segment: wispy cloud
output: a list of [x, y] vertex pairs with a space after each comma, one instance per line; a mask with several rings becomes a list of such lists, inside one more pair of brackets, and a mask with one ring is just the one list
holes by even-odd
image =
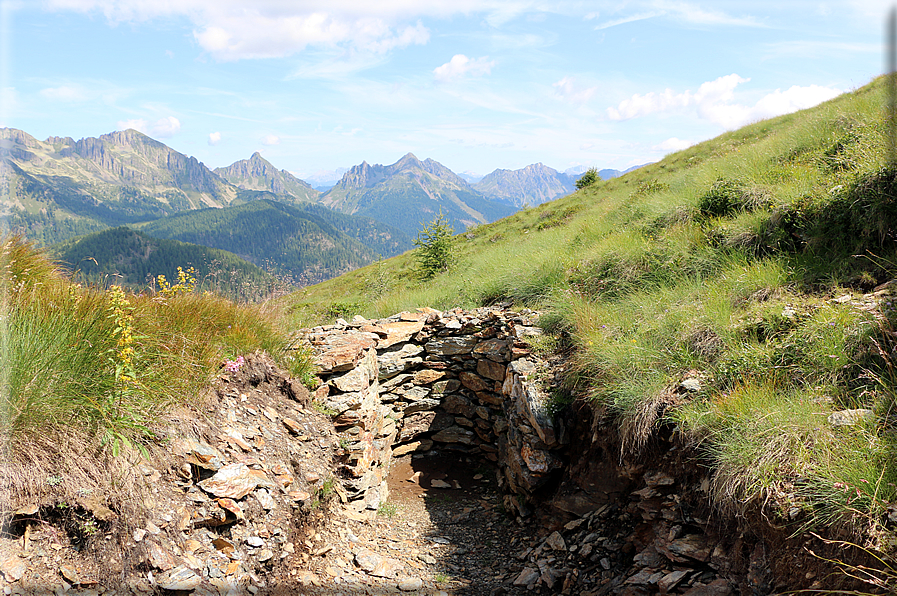
[[489, 74], [495, 65], [495, 61], [488, 60], [488, 57], [483, 57], [472, 59], [462, 54], [456, 54], [450, 61], [434, 69], [434, 75], [437, 80], [444, 82], [469, 76], [481, 76]]
[[652, 92], [642, 95], [637, 94], [606, 110], [608, 118], [618, 121], [641, 117], [651, 114], [671, 113], [694, 110], [698, 117], [728, 129], [733, 129], [751, 122], [811, 107], [840, 94], [841, 90], [817, 85], [803, 86], [794, 86], [784, 91], [778, 89], [762, 98], [753, 105], [745, 105], [734, 102], [734, 92], [737, 86], [750, 81], [734, 73], [702, 84], [696, 92], [686, 91], [678, 93], [669, 88], [659, 92]]
[[47, 9], [101, 13], [111, 22], [143, 21], [174, 16], [186, 16], [194, 25], [193, 35], [199, 46], [210, 55], [219, 60], [284, 57], [304, 51], [308, 47], [340, 46], [366, 52], [382, 53], [409, 46], [427, 44], [431, 35], [420, 19], [428, 17], [442, 18], [460, 14], [480, 13], [494, 27], [525, 13], [539, 13], [549, 9], [532, 0], [432, 0], [425, 2], [410, 0], [390, 0], [361, 3], [354, 0], [304, 0], [289, 2], [282, 0], [254, 0], [250, 9], [244, 0], [195, 0], [167, 1], [129, 0], [43, 0]]
[[672, 152], [681, 150], [689, 147], [694, 144], [692, 141], [680, 139], [676, 137], [672, 137], [654, 146], [651, 149], [663, 151], [670, 151]]
[[643, 12], [602, 22], [595, 26], [596, 31], [610, 28], [624, 24], [661, 16], [666, 13], [659, 11], [651, 11], [649, 12]]
[[795, 40], [769, 43], [765, 45], [766, 51], [763, 57], [786, 58], [817, 58], [822, 55], [842, 55], [846, 53], [869, 53], [880, 54], [884, 51], [881, 43], [855, 43], [812, 40]]
[[760, 27], [765, 26], [754, 17], [749, 15], [736, 16], [717, 10], [708, 10], [694, 4], [686, 2], [665, 0], [659, 0], [653, 4], [666, 14], [673, 18], [694, 24], [709, 25], [720, 25], [750, 27]]
[[582, 104], [588, 101], [593, 96], [597, 89], [597, 87], [580, 88], [576, 83], [574, 78], [570, 77], [565, 77], [551, 85], [554, 87], [556, 96], [571, 103], [578, 104]]
[[[765, 26], [754, 17], [749, 15], [738, 16], [717, 10], [709, 10], [695, 4], [686, 2], [666, 0], [655, 0], [657, 1], [642, 4], [642, 8], [631, 14], [625, 14], [600, 23], [595, 26], [596, 31], [629, 23], [653, 18], [664, 17], [691, 24], [702, 25], [710, 25], [752, 27], [760, 27]], [[596, 13], [591, 13], [588, 17], [597, 18]]]
[[281, 140], [277, 135], [269, 134], [262, 138], [260, 142], [264, 145], [269, 146], [279, 145]]
[[56, 87], [50, 87], [42, 89], [39, 93], [43, 97], [54, 101], [71, 102], [85, 101], [89, 98], [89, 94], [81, 87], [66, 85]]
[[143, 119], [132, 119], [120, 121], [116, 124], [119, 130], [134, 129], [154, 138], [170, 138], [179, 132], [181, 128], [181, 123], [175, 116], [168, 116], [151, 123]]

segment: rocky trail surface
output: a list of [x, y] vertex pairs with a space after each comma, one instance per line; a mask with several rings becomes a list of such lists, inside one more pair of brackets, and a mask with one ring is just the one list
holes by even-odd
[[[824, 544], [772, 528], [753, 530], [709, 510], [710, 471], [696, 464], [693, 453], [664, 435], [637, 457], [623, 457], [619, 441], [588, 405], [552, 418], [543, 410], [557, 364], [539, 361], [520, 338], [535, 332], [530, 315], [483, 309], [476, 311], [406, 313], [378, 321], [357, 320], [308, 331], [324, 381], [315, 396], [260, 354], [247, 355], [244, 363], [223, 369], [204, 398], [171, 414], [160, 425], [148, 453], [128, 449], [117, 457], [131, 476], [127, 494], [87, 483], [63, 494], [71, 469], [49, 470], [41, 493], [6, 497], [0, 540], [0, 588], [3, 594], [134, 595], [353, 594], [486, 595], [514, 594], [727, 596], [737, 594], [765, 595], [797, 588], [833, 588], [837, 582], [810, 549], [827, 556]], [[690, 378], [673, 387], [674, 393], [690, 392], [699, 379]]]

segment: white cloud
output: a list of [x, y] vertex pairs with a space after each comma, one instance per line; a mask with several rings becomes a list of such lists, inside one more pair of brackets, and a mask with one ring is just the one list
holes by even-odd
[[193, 24], [193, 36], [201, 48], [215, 58], [221, 60], [282, 57], [300, 52], [310, 46], [322, 47], [339, 46], [357, 51], [381, 53], [408, 46], [426, 44], [431, 34], [419, 19], [425, 17], [439, 17], [477, 12], [489, 15], [531, 10], [532, 0], [489, 0], [485, 2], [474, 0], [437, 0], [426, 2], [411, 0], [394, 0], [360, 3], [355, 0], [254, 0], [250, 6], [242, 0], [44, 0], [49, 9], [101, 13], [112, 23], [149, 20], [177, 16], [187, 17]]
[[689, 147], [694, 144], [692, 141], [679, 139], [675, 137], [672, 137], [659, 144], [652, 147], [652, 149], [664, 151], [670, 151], [672, 152], [681, 150]]
[[280, 144], [280, 139], [277, 135], [270, 134], [266, 136], [260, 141], [265, 145], [271, 146]]
[[734, 103], [734, 91], [737, 86], [750, 80], [731, 74], [702, 84], [696, 92], [687, 91], [678, 94], [669, 88], [659, 93], [651, 92], [644, 95], [637, 94], [620, 102], [619, 106], [606, 109], [610, 120], [625, 120], [653, 114], [673, 113], [694, 110], [699, 117], [728, 129], [736, 128], [751, 122], [811, 107], [840, 94], [841, 90], [815, 85], [804, 87], [794, 86], [786, 91], [777, 90], [763, 97], [752, 106]]
[[48, 99], [55, 101], [72, 102], [88, 100], [88, 95], [83, 88], [73, 86], [63, 85], [64, 86], [44, 88], [40, 91], [40, 95]]
[[692, 24], [741, 26], [756, 27], [763, 25], [752, 16], [735, 16], [715, 10], [708, 10], [687, 2], [661, 0], [653, 4], [660, 10], [672, 17]]
[[323, 12], [289, 15], [259, 15], [254, 12], [249, 15], [239, 13], [224, 15], [205, 26], [194, 30], [194, 37], [202, 48], [216, 58], [222, 60], [283, 57], [303, 50], [308, 46], [322, 46], [347, 45], [364, 52], [382, 53], [405, 46], [425, 44], [429, 39], [429, 31], [420, 23], [398, 30], [380, 18], [364, 18], [346, 19]]
[[808, 108], [833, 98], [842, 93], [841, 90], [814, 85], [804, 87], [794, 86], [785, 91], [777, 90], [761, 99], [752, 109], [760, 119]]
[[134, 129], [154, 138], [168, 138], [173, 136], [179, 132], [181, 128], [181, 124], [179, 120], [171, 115], [160, 119], [153, 123], [149, 123], [144, 119], [131, 119], [117, 122], [117, 126], [118, 130]]
[[490, 73], [496, 61], [489, 61], [487, 57], [471, 59], [462, 54], [456, 54], [450, 61], [434, 69], [435, 78], [440, 81], [448, 81], [466, 76], [482, 76]]
[[598, 87], [592, 87], [581, 89], [576, 86], [575, 81], [572, 77], [565, 77], [552, 85], [556, 89], [555, 93], [559, 98], [572, 103], [581, 104], [587, 102], [593, 96]]
[[222, 136], [220, 132], [213, 132], [208, 135], [208, 143], [211, 147], [217, 144], [221, 141]]

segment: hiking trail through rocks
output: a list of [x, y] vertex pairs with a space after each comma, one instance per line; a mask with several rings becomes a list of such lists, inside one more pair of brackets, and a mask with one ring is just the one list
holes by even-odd
[[[147, 455], [132, 449], [109, 461], [133, 476], [133, 491], [124, 495], [89, 479], [69, 489], [67, 479], [79, 477], [68, 458], [43, 464], [40, 490], [8, 490], [0, 537], [0, 588], [4, 594], [135, 595], [158, 594], [414, 594], [440, 596], [520, 594], [723, 596], [838, 587], [844, 583], [820, 557], [842, 555], [820, 540], [758, 523], [715, 516], [709, 505], [709, 470], [697, 464], [695, 454], [664, 431], [637, 457], [624, 456], [615, 432], [590, 405], [580, 402], [552, 417], [546, 411], [555, 376], [563, 373], [563, 362], [547, 363], [536, 358], [521, 339], [537, 332], [534, 313], [485, 308], [469, 311], [403, 313], [379, 321], [355, 320], [304, 332], [314, 348], [323, 383], [314, 396], [262, 354], [250, 354], [236, 371], [222, 370], [206, 396], [169, 414], [159, 425]], [[686, 377], [673, 390], [687, 393], [700, 379]], [[17, 471], [4, 462], [4, 478], [16, 478]]]

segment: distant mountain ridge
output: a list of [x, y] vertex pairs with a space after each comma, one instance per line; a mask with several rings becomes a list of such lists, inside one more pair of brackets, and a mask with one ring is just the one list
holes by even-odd
[[490, 222], [513, 213], [514, 208], [487, 199], [456, 174], [441, 164], [431, 159], [421, 161], [413, 153], [408, 153], [393, 165], [370, 165], [366, 161], [350, 169], [336, 185], [320, 198], [323, 204], [344, 213], [367, 216], [392, 225], [413, 236], [425, 224], [442, 212], [457, 233], [469, 226]]
[[[135, 130], [118, 131], [76, 141], [69, 137], [51, 137], [41, 142], [21, 130], [6, 128], [0, 130], [0, 190], [6, 198], [0, 210], [9, 229], [25, 232], [28, 238], [47, 245], [121, 225], [147, 224], [144, 230], [159, 233], [174, 216], [212, 208], [229, 212], [216, 218], [205, 215], [193, 221], [193, 235], [180, 235], [178, 239], [230, 250], [260, 264], [263, 257], [300, 279], [319, 280], [368, 262], [377, 255], [390, 256], [411, 248], [410, 238], [442, 212], [458, 234], [466, 228], [505, 217], [524, 204], [535, 205], [572, 192], [574, 178], [537, 163], [518, 170], [496, 170], [473, 185], [435, 159], [418, 160], [411, 152], [390, 166], [364, 162], [345, 171], [341, 179], [324, 194], [286, 170], [277, 168], [256, 152], [249, 158], [215, 170]], [[278, 252], [270, 242], [257, 251], [260, 241], [253, 235], [266, 236], [276, 209], [269, 205], [255, 209], [229, 209], [264, 200], [295, 206], [300, 212], [284, 214], [293, 228], [280, 230], [281, 239], [294, 248]], [[224, 219], [240, 230], [239, 234], [211, 222]]]
[[214, 168], [214, 172], [235, 186], [248, 190], [267, 191], [280, 195], [290, 195], [300, 202], [313, 202], [318, 200], [321, 194], [306, 182], [297, 178], [285, 170], [279, 170], [256, 152], [247, 160], [240, 160], [226, 167]]
[[29, 238], [47, 244], [64, 240], [73, 236], [106, 228], [165, 216], [177, 212], [206, 207], [222, 207], [242, 199], [240, 190], [217, 175], [193, 157], [186, 156], [135, 130], [120, 131], [75, 141], [69, 137], [53, 137], [41, 142], [21, 130], [2, 128], [0, 132], [0, 166], [3, 170], [10, 228], [24, 231]]
[[[301, 254], [288, 250], [255, 250], [260, 238], [277, 237], [264, 227], [271, 223], [251, 210], [230, 215], [229, 224], [240, 231], [239, 242], [228, 242], [227, 250], [252, 257], [261, 266], [266, 258], [269, 265], [298, 279], [319, 281], [372, 261], [379, 255], [390, 256], [411, 248], [410, 239], [401, 232], [376, 221], [336, 213], [307, 200], [320, 194], [285, 171], [279, 170], [257, 155], [222, 172], [237, 179], [243, 188], [233, 184], [192, 157], [188, 157], [136, 131], [128, 130], [76, 141], [67, 137], [52, 137], [40, 142], [23, 131], [0, 128], [0, 190], [7, 199], [0, 206], [8, 229], [24, 232], [27, 238], [47, 245], [117, 226], [165, 220], [173, 216], [212, 208], [219, 211], [265, 199], [298, 206], [309, 205], [317, 212], [291, 218], [291, 234], [283, 241], [302, 245]], [[234, 229], [221, 228], [211, 231], [194, 221], [194, 240], [202, 236], [204, 245], [224, 249], [216, 234], [233, 239]], [[114, 258], [130, 259], [123, 244], [123, 253]], [[296, 237], [302, 230], [309, 232], [305, 238]]]
[[575, 179], [541, 163], [537, 163], [518, 170], [497, 169], [472, 186], [490, 199], [503, 201], [519, 207], [526, 204], [534, 206], [571, 193], [575, 191]]

